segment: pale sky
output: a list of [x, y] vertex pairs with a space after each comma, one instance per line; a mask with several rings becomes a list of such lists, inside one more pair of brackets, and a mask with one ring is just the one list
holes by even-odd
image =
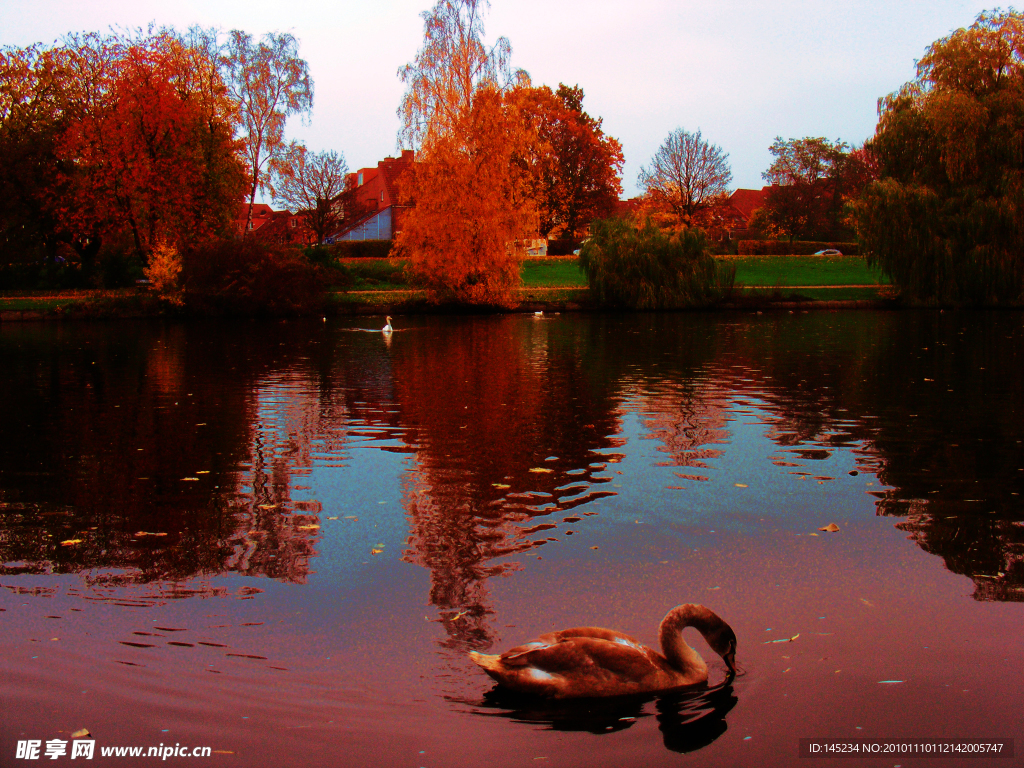
[[[971, 23], [987, 4], [957, 0], [780, 0], [773, 2], [662, 0], [615, 2], [604, 0], [493, 0], [484, 21], [488, 43], [503, 34], [512, 44], [512, 64], [529, 72], [535, 85], [579, 84], [585, 91], [584, 109], [604, 121], [604, 131], [621, 141], [625, 157], [623, 176], [624, 198], [637, 194], [637, 176], [673, 128], [697, 131], [729, 154], [734, 188], [761, 188], [773, 137], [823, 136], [859, 145], [875, 131], [878, 99], [913, 78], [915, 63], [931, 42]], [[313, 150], [333, 149], [343, 153], [351, 170], [376, 165], [378, 160], [396, 153], [397, 108], [404, 89], [395, 72], [414, 59], [423, 39], [422, 13], [432, 0], [367, 0], [342, 2], [261, 0], [0, 0], [0, 47], [52, 42], [68, 32], [104, 31], [113, 26], [169, 25], [182, 29], [192, 25], [244, 30], [258, 37], [269, 31], [294, 33], [315, 82], [314, 111], [308, 123], [289, 121], [289, 138], [301, 139]]]

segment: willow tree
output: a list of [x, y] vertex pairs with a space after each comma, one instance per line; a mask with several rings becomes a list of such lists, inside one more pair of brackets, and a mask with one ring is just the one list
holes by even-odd
[[854, 209], [858, 232], [871, 264], [878, 265], [907, 296], [917, 300], [959, 304], [1018, 302], [1024, 299], [1024, 15], [1014, 11], [983, 12], [972, 26], [933, 43], [918, 63], [916, 79], [879, 101], [879, 126], [867, 147], [877, 162], [880, 179], [867, 187]]
[[414, 205], [403, 221], [397, 244], [410, 259], [413, 268], [430, 287], [433, 298], [508, 305], [519, 279], [519, 261], [515, 242], [529, 232], [533, 206], [523, 186], [523, 157], [530, 133], [517, 94], [530, 80], [522, 70], [512, 71], [509, 64], [511, 46], [506, 38], [500, 38], [490, 47], [484, 44], [483, 11], [487, 4], [478, 0], [438, 0], [431, 10], [424, 12], [424, 42], [414, 61], [399, 69], [398, 75], [407, 87], [398, 111], [401, 121], [399, 144], [419, 149], [416, 167], [406, 176], [402, 196]]

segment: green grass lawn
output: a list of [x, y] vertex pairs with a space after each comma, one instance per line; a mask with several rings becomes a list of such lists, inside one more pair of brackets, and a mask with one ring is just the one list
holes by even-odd
[[878, 270], [870, 269], [863, 258], [855, 256], [832, 257], [792, 256], [750, 256], [725, 258], [720, 261], [736, 265], [736, 283], [748, 286], [768, 286], [847, 285], [867, 285], [888, 284]]
[[523, 284], [525, 288], [566, 287], [582, 287], [587, 285], [586, 276], [579, 267], [576, 256], [563, 259], [530, 259], [524, 260], [522, 271]]
[[[757, 286], [858, 285], [874, 285], [887, 283], [879, 271], [868, 268], [864, 259], [855, 256], [833, 257], [801, 256], [754, 256], [722, 258], [721, 263], [736, 265], [736, 283], [748, 286]], [[578, 265], [576, 257], [564, 259], [537, 259], [524, 261], [522, 273], [525, 288], [562, 287], [586, 287], [586, 277]]]
[[351, 281], [348, 289], [357, 291], [372, 290], [379, 290], [383, 291], [407, 289], [413, 287], [408, 284], [405, 272], [407, 261], [403, 259], [348, 259], [343, 262], [342, 268]]

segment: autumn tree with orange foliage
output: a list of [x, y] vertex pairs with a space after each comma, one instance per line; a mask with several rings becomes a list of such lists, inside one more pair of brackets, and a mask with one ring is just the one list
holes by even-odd
[[486, 87], [474, 93], [472, 108], [452, 136], [438, 137], [409, 171], [407, 187], [414, 204], [406, 216], [398, 240], [401, 249], [409, 256], [413, 271], [426, 286], [434, 300], [505, 306], [514, 305], [514, 290], [520, 283], [520, 259], [515, 242], [536, 226], [536, 215], [531, 196], [531, 176], [520, 161], [530, 142], [517, 90], [506, 94]]
[[0, 186], [12, 217], [0, 216], [0, 243], [30, 254], [40, 247], [50, 257], [77, 252], [83, 276], [87, 278], [102, 249], [135, 255], [143, 264], [158, 245], [176, 249], [221, 232], [229, 223], [242, 187], [242, 167], [235, 153], [233, 115], [210, 43], [216, 34], [193, 28], [185, 37], [170, 30], [144, 32], [71, 35], [52, 48], [5, 49], [0, 57], [0, 90], [7, 98], [0, 100]]
[[440, 0], [424, 15], [424, 44], [413, 62], [398, 70], [408, 88], [398, 111], [403, 123], [399, 140], [419, 147], [417, 162], [403, 181], [403, 196], [413, 204], [396, 239], [399, 250], [409, 258], [413, 270], [426, 285], [433, 300], [500, 305], [514, 304], [514, 289], [519, 285], [520, 259], [515, 243], [537, 228], [530, 181], [531, 156], [537, 137], [527, 117], [522, 95], [529, 82], [527, 73], [509, 68], [510, 43], [502, 37], [490, 49], [483, 44], [483, 3], [476, 0]]
[[554, 93], [548, 86], [532, 89], [528, 97], [539, 140], [537, 161], [534, 169], [535, 183], [534, 195], [538, 206], [540, 234], [546, 237], [555, 232], [570, 239], [580, 236], [593, 219], [610, 217], [622, 191], [620, 174], [624, 160], [621, 145], [617, 140], [603, 133], [601, 118], [593, 118], [582, 109], [583, 88], [561, 84]]
[[0, 255], [5, 263], [54, 256], [63, 238], [51, 204], [61, 167], [56, 157], [55, 148], [67, 122], [67, 96], [65, 92], [69, 77], [66, 59], [60, 52], [37, 44], [24, 48], [0, 48], [0, 201]]
[[68, 195], [59, 213], [69, 227], [105, 236], [129, 234], [135, 252], [145, 263], [155, 246], [166, 243], [178, 247], [210, 237], [225, 228], [241, 189], [242, 178], [222, 83], [209, 87], [212, 69], [199, 71], [195, 54], [177, 36], [166, 31], [146, 36], [86, 36], [70, 40], [76, 66], [99, 86], [99, 98], [81, 99], [78, 118], [70, 122], [57, 152], [74, 168], [68, 175]]

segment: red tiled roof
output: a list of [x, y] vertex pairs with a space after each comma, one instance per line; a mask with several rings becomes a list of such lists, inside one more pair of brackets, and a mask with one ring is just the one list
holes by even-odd
[[767, 192], [771, 188], [766, 186], [758, 190], [752, 189], [736, 189], [729, 198], [729, 202], [745, 219], [749, 219], [753, 212], [763, 205]]

